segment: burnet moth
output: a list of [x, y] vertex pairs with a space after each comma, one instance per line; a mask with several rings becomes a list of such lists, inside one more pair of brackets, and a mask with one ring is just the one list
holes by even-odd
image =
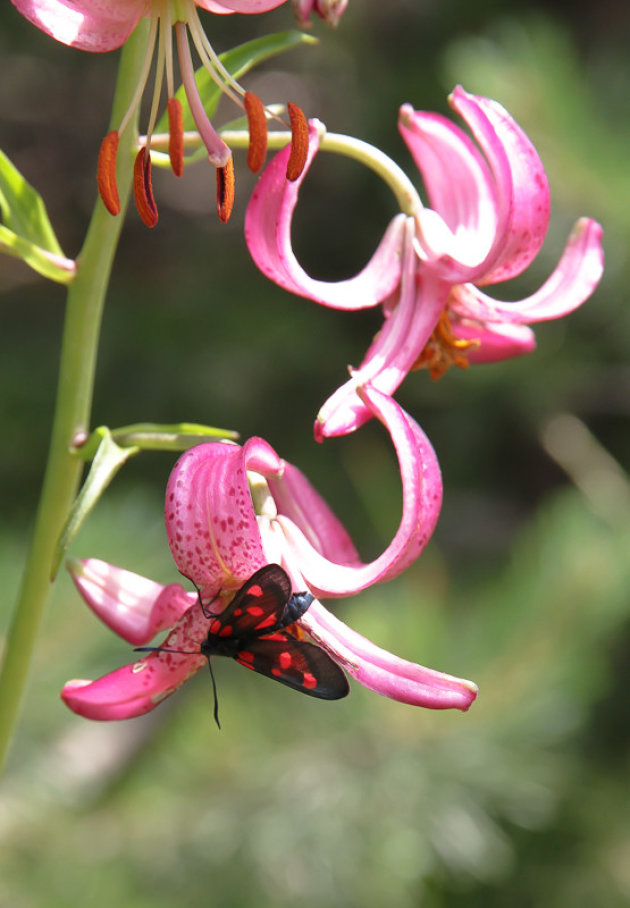
[[[204, 615], [211, 621], [206, 639], [202, 642], [199, 652], [207, 658], [211, 676], [214, 698], [214, 717], [219, 729], [217, 690], [211, 663], [211, 656], [224, 656], [233, 658], [240, 664], [309, 696], [331, 700], [343, 698], [350, 692], [345, 673], [322, 648], [295, 636], [288, 628], [306, 612], [314, 598], [308, 591], [292, 594], [290, 578], [279, 564], [268, 564], [256, 571], [237, 592], [223, 612], [214, 615], [198, 598]], [[191, 655], [193, 653], [159, 647], [139, 647], [138, 651], [161, 651]]]

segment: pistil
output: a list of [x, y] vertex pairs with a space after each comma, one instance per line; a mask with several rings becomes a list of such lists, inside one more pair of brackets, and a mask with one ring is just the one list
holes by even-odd
[[469, 363], [466, 354], [470, 349], [474, 349], [480, 346], [480, 341], [476, 339], [459, 339], [454, 335], [447, 309], [445, 308], [441, 315], [439, 320], [427, 343], [412, 367], [412, 370], [427, 368], [433, 381], [439, 379], [453, 365], [462, 369], [469, 368]]

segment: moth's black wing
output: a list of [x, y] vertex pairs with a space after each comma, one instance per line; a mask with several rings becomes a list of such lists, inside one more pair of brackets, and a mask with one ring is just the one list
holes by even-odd
[[250, 639], [234, 657], [240, 664], [310, 696], [331, 700], [343, 698], [349, 693], [349, 685], [345, 673], [322, 648], [312, 643], [298, 639], [286, 631], [277, 631], [270, 636]]
[[208, 638], [219, 637], [223, 638], [230, 637], [235, 639], [261, 636], [276, 628], [283, 615], [287, 603], [291, 595], [291, 583], [289, 577], [281, 566], [276, 564], [268, 564], [256, 571], [236, 594], [224, 611], [215, 617], [210, 626]]

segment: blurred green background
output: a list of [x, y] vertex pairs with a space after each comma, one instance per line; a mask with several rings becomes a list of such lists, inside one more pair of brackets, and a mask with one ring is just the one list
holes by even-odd
[[[413, 175], [413, 166], [395, 127], [400, 103], [446, 112], [446, 96], [455, 83], [502, 101], [535, 142], [546, 166], [552, 190], [552, 220], [544, 250], [526, 274], [496, 295], [516, 299], [536, 289], [555, 265], [576, 217], [589, 214], [604, 223], [607, 273], [594, 298], [570, 318], [538, 327], [539, 350], [522, 360], [452, 372], [434, 384], [423, 371], [410, 377], [397, 397], [428, 431], [443, 466], [446, 503], [434, 539], [418, 563], [401, 578], [334, 607], [347, 623], [399, 655], [479, 682], [480, 698], [468, 714], [426, 712], [379, 698], [354, 684], [350, 698], [334, 705], [313, 701], [249, 675], [225, 659], [217, 669], [223, 732], [214, 727], [209, 679], [203, 673], [148, 717], [126, 723], [94, 724], [68, 713], [56, 694], [69, 677], [96, 677], [130, 660], [129, 648], [90, 615], [64, 575], [55, 587], [0, 802], [0, 904], [15, 906], [307, 906], [626, 906], [630, 900], [629, 752], [630, 538], [628, 313], [630, 9], [623, 0], [586, 4], [497, 0], [353, 0], [337, 32], [313, 25], [322, 43], [269, 62], [245, 81], [267, 101], [295, 100], [337, 132], [349, 132], [382, 147]], [[379, 552], [397, 525], [401, 497], [393, 457], [381, 428], [369, 424], [357, 435], [315, 446], [310, 429], [319, 405], [345, 377], [345, 363], [358, 363], [378, 325], [377, 313], [343, 314], [292, 297], [266, 281], [249, 261], [242, 236], [243, 213], [253, 182], [237, 157], [237, 206], [227, 228], [213, 214], [213, 174], [201, 163], [177, 182], [168, 173], [155, 176], [160, 225], [150, 233], [132, 211], [125, 227], [105, 317], [94, 413], [94, 424], [192, 420], [264, 435], [285, 458], [301, 466], [348, 524], [366, 558]], [[55, 44], [4, 3], [0, 12], [0, 144], [44, 197], [67, 255], [77, 253], [93, 202], [95, 157], [107, 123], [117, 55], [88, 55]], [[44, 463], [53, 402], [64, 294], [6, 256], [0, 263], [1, 472], [0, 571], [3, 589], [2, 630], [8, 623]], [[370, 172], [326, 155], [310, 174], [296, 221], [296, 247], [311, 273], [331, 279], [350, 275], [370, 256], [395, 206]], [[163, 530], [162, 495], [174, 457], [147, 453], [126, 466], [72, 548], [72, 555], [100, 557], [164, 582], [176, 579]], [[261, 17], [206, 17], [207, 30], [218, 50], [292, 24], [288, 6]]]

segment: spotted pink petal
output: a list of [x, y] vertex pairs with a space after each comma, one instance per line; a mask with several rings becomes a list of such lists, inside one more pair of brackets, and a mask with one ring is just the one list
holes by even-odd
[[68, 561], [68, 569], [77, 588], [88, 605], [103, 622], [122, 638], [137, 646], [147, 643], [159, 632], [173, 626], [197, 600], [196, 594], [188, 593], [178, 583], [164, 586], [147, 578], [96, 559]]
[[206, 663], [205, 657], [153, 653], [131, 665], [125, 666], [93, 682], [77, 679], [66, 683], [61, 692], [60, 697], [73, 712], [90, 719], [107, 721], [133, 718], [149, 712], [176, 690]]
[[192, 448], [180, 457], [169, 478], [166, 494], [166, 529], [172, 555], [180, 572], [201, 588], [205, 596], [213, 596], [221, 589], [239, 588], [254, 571], [266, 563], [243, 462], [242, 450], [239, 446], [221, 443], [207, 443]]
[[456, 708], [466, 712], [476, 698], [478, 689], [473, 682], [451, 676], [399, 658], [377, 646], [348, 627], [324, 608], [319, 602], [315, 601], [299, 622], [314, 639], [356, 680], [365, 687], [391, 699], [417, 706], [439, 709]]
[[336, 282], [329, 282], [312, 279], [303, 269], [294, 255], [291, 240], [291, 224], [301, 185], [319, 148], [320, 136], [317, 122], [311, 122], [309, 128], [309, 150], [306, 165], [299, 178], [293, 182], [286, 180], [286, 167], [291, 150], [289, 146], [278, 153], [266, 167], [257, 184], [248, 206], [245, 221], [245, 236], [252, 258], [265, 275], [288, 291], [314, 300], [330, 307], [349, 310], [364, 308], [376, 305], [391, 293], [398, 283], [400, 272], [400, 255], [405, 219], [404, 215], [396, 216], [387, 229], [376, 251], [364, 269], [352, 278]]
[[10, 0], [18, 11], [34, 25], [59, 42], [84, 50], [94, 52], [106, 52], [118, 48], [127, 40], [146, 10], [146, 0]]
[[315, 595], [326, 598], [351, 595], [377, 582], [381, 582], [397, 576], [417, 558], [431, 537], [440, 512], [442, 496], [442, 483], [438, 462], [430, 442], [417, 424], [393, 399], [369, 386], [356, 390], [375, 417], [382, 422], [389, 432], [396, 450], [402, 483], [403, 500], [401, 521], [394, 537], [382, 554], [369, 564], [344, 564], [325, 557], [311, 541], [310, 534], [280, 515], [278, 519], [288, 540], [293, 564], [298, 565], [300, 572]]
[[61, 693], [62, 700], [74, 711], [88, 718], [100, 720], [107, 720], [133, 718], [151, 710], [176, 690], [208, 661], [200, 652], [201, 643], [207, 635], [208, 620], [196, 602], [181, 617], [163, 642], [162, 647], [183, 651], [177, 653], [156, 651], [95, 681], [74, 680], [66, 684]]

